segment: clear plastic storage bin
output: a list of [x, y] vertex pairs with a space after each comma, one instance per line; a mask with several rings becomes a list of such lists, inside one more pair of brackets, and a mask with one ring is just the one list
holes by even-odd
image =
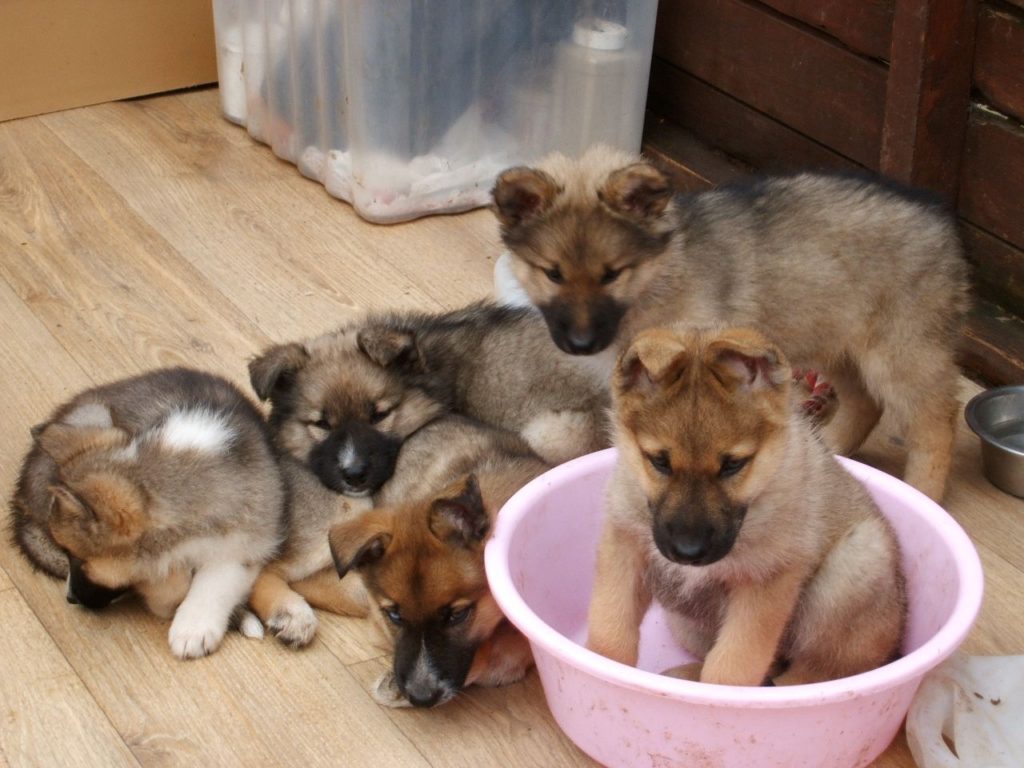
[[213, 0], [223, 114], [338, 197], [350, 202], [363, 218], [386, 224], [433, 213], [456, 212], [486, 204], [496, 174], [510, 165], [529, 162], [554, 149], [576, 155], [591, 143], [603, 142], [635, 152], [640, 148], [657, 0]]

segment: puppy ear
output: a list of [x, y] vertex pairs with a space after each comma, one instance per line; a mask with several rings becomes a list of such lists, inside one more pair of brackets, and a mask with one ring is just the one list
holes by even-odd
[[99, 472], [88, 476], [73, 487], [62, 484], [51, 486], [56, 512], [53, 521], [75, 524], [84, 528], [97, 524], [105, 524], [114, 536], [127, 541], [135, 540], [147, 526], [147, 495], [141, 487], [123, 476], [108, 472]]
[[561, 191], [561, 187], [549, 174], [541, 170], [525, 167], [514, 167], [500, 174], [492, 191], [495, 213], [503, 230], [513, 229], [524, 223], [541, 216], [548, 209], [555, 198]]
[[674, 192], [669, 178], [661, 171], [649, 163], [639, 162], [612, 172], [598, 192], [598, 197], [608, 208], [619, 214], [635, 220], [649, 220], [656, 219], [664, 213], [672, 199]]
[[65, 424], [76, 427], [89, 427], [110, 428], [114, 426], [111, 410], [106, 404], [98, 402], [83, 402], [62, 417], [60, 421]]
[[64, 521], [66, 523], [74, 523], [84, 527], [97, 521], [96, 513], [68, 486], [61, 484], [49, 486], [48, 490], [51, 495], [53, 505], [51, 509], [55, 519]]
[[791, 367], [779, 349], [765, 337], [753, 329], [737, 328], [724, 331], [708, 345], [705, 355], [705, 361], [713, 375], [728, 389], [742, 388], [752, 391], [772, 389], [788, 385], [793, 377]]
[[389, 367], [408, 369], [418, 365], [422, 361], [414, 332], [410, 330], [381, 327], [367, 327], [357, 333], [357, 344], [360, 351], [375, 363], [385, 368]]
[[620, 358], [615, 371], [614, 383], [618, 392], [634, 390], [646, 391], [656, 387], [664, 388], [675, 382], [682, 374], [690, 360], [691, 353], [680, 335], [667, 329], [652, 329], [638, 334]]
[[270, 347], [248, 363], [251, 386], [259, 398], [264, 401], [283, 391], [291, 384], [294, 374], [303, 368], [309, 360], [309, 355], [304, 345], [297, 343], [289, 343]]
[[[61, 417], [58, 422], [69, 427], [80, 428], [94, 427], [104, 429], [114, 428], [112, 414], [110, 408], [105, 403], [87, 401], [79, 404]], [[51, 422], [44, 422], [33, 426], [30, 430], [33, 439], [37, 440], [44, 430], [49, 426]]]
[[121, 429], [90, 426], [80, 427], [59, 422], [39, 426], [35, 438], [36, 442], [42, 450], [59, 464], [82, 452], [89, 450], [108, 448], [126, 444], [129, 440], [128, 434]]
[[386, 551], [392, 539], [391, 527], [378, 517], [368, 514], [334, 525], [329, 532], [329, 544], [332, 556], [339, 578], [343, 578], [350, 570], [358, 570], [380, 559]]
[[436, 538], [452, 546], [470, 547], [482, 541], [490, 529], [490, 520], [484, 505], [478, 482], [474, 474], [470, 474], [446, 489], [443, 495], [432, 501], [429, 517], [429, 528]]

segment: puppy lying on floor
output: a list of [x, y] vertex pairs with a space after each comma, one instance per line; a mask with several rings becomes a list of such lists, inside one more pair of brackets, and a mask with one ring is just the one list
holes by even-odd
[[[455, 410], [519, 432], [528, 444], [556, 462], [606, 446], [607, 387], [585, 363], [565, 358], [549, 345], [543, 321], [533, 312], [480, 303], [447, 313], [376, 313], [333, 332], [309, 340], [269, 347], [249, 363], [251, 385], [259, 398], [271, 401], [270, 428], [279, 450], [290, 499], [290, 532], [281, 556], [265, 568], [254, 586], [250, 606], [278, 638], [298, 648], [311, 642], [318, 622], [311, 605], [346, 615], [366, 615], [366, 598], [356, 574], [338, 583], [327, 547], [327, 530], [369, 507], [369, 495], [391, 505], [442, 491], [455, 477], [445, 468], [466, 458], [464, 439], [487, 449], [511, 444], [502, 433], [453, 419], [445, 432], [454, 441], [451, 446], [426, 427]], [[437, 454], [442, 479], [425, 478], [423, 446]], [[529, 451], [517, 438], [513, 452]]]
[[745, 329], [701, 330], [656, 329], [640, 333], [618, 361], [613, 382], [615, 441], [620, 456], [611, 481], [589, 616], [588, 648], [615, 660], [636, 665], [640, 623], [653, 598], [666, 608], [677, 641], [705, 662], [683, 673], [705, 682], [739, 685], [810, 683], [857, 674], [887, 663], [898, 654], [905, 623], [906, 597], [896, 537], [863, 488], [841, 468], [791, 402], [791, 371], [780, 351], [757, 332]]
[[607, 380], [584, 361], [567, 358], [551, 346], [543, 320], [533, 311], [501, 307], [483, 302], [447, 313], [376, 313], [333, 332], [312, 339], [269, 347], [249, 364], [253, 391], [272, 404], [270, 423], [278, 446], [314, 471], [326, 486], [353, 497], [375, 494], [394, 472], [395, 462], [405, 439], [445, 413], [455, 412], [519, 433], [539, 457], [554, 464], [607, 446]]
[[250, 604], [264, 622], [284, 643], [299, 647], [311, 642], [318, 623], [309, 603], [343, 615], [365, 615], [367, 608], [358, 575], [338, 582], [326, 543], [329, 528], [372, 506], [367, 496], [383, 493], [389, 501], [410, 501], [422, 494], [441, 491], [452, 478], [428, 483], [421, 475], [420, 461], [402, 460], [402, 467], [411, 467], [411, 487], [398, 476], [401, 492], [389, 487], [401, 453], [420, 450], [406, 446], [410, 442], [428, 446], [446, 461], [463, 457], [423, 428], [456, 409], [520, 430], [557, 456], [567, 458], [605, 445], [606, 387], [578, 364], [565, 360], [548, 344], [543, 323], [532, 311], [507, 309], [483, 303], [446, 313], [378, 313], [311, 340], [271, 346], [249, 363], [250, 381], [259, 398], [271, 401], [270, 428], [280, 452], [291, 495], [290, 533], [281, 557], [266, 568], [255, 585]]
[[35, 429], [35, 445], [25, 460], [12, 503], [12, 531], [23, 554], [52, 576], [68, 576], [68, 600], [97, 610], [128, 589], [139, 592], [154, 615], [173, 618], [168, 634], [172, 652], [181, 659], [207, 656], [219, 646], [237, 606], [243, 605], [260, 568], [276, 554], [283, 535], [284, 488], [263, 418], [255, 407], [227, 380], [186, 368], [160, 370], [88, 390], [58, 408], [49, 420]]
[[498, 510], [520, 487], [549, 468], [516, 435], [457, 416], [447, 416], [423, 428], [407, 441], [399, 457], [394, 479], [385, 487], [380, 507], [330, 530], [330, 546], [341, 578], [355, 570], [362, 577], [375, 610], [372, 614], [390, 639], [393, 650], [392, 669], [375, 684], [374, 697], [384, 705], [430, 707], [451, 700], [466, 684], [498, 685], [519, 681], [533, 663], [527, 640], [505, 620], [488, 589], [482, 553]]

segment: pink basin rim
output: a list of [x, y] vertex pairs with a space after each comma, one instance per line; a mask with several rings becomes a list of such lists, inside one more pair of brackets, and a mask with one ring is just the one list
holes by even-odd
[[884, 667], [844, 679], [807, 685], [774, 688], [721, 686], [679, 680], [648, 672], [607, 659], [571, 641], [542, 621], [523, 600], [513, 583], [508, 560], [508, 544], [522, 517], [554, 487], [570, 484], [581, 475], [605, 469], [605, 477], [615, 462], [616, 449], [606, 449], [563, 464], [538, 477], [515, 494], [500, 511], [493, 535], [485, 550], [486, 571], [492, 593], [506, 616], [534, 644], [555, 657], [602, 680], [655, 695], [705, 704], [771, 708], [801, 707], [862, 697], [914, 681], [954, 652], [966, 636], [979, 613], [983, 591], [983, 573], [977, 553], [967, 534], [943, 509], [914, 488], [881, 471], [852, 460], [836, 458], [857, 480], [865, 481], [891, 495], [926, 518], [953, 551], [959, 578], [959, 593], [950, 616], [936, 634], [914, 651]]

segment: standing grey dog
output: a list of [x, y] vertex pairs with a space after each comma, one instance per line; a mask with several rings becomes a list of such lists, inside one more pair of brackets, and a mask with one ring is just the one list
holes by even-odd
[[730, 324], [756, 327], [776, 341], [791, 361], [827, 372], [839, 396], [840, 411], [824, 432], [832, 448], [846, 454], [861, 445], [886, 409], [892, 412], [906, 433], [908, 452], [905, 480], [935, 499], [943, 497], [955, 429], [957, 378], [954, 349], [969, 303], [966, 264], [953, 218], [937, 204], [911, 191], [863, 178], [802, 174], [688, 195], [676, 195], [663, 172], [631, 154], [598, 147], [576, 160], [553, 154], [533, 168], [512, 168], [500, 175], [493, 194], [503, 240], [512, 252], [514, 274], [543, 314], [554, 343], [565, 352], [578, 356], [622, 349], [638, 330], [683, 322], [690, 325]]

